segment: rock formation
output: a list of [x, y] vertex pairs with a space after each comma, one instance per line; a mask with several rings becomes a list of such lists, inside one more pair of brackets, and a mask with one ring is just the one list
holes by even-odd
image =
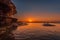
[[0, 0], [0, 40], [14, 40], [14, 37], [12, 36], [13, 34], [11, 32], [16, 29], [17, 26], [13, 24], [17, 22], [17, 19], [16, 18], [12, 18], [11, 15], [13, 15], [17, 13], [15, 5], [10, 1], [12, 0]]

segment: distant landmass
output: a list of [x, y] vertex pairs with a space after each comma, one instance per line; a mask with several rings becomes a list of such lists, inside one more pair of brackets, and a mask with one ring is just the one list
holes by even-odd
[[33, 22], [25, 21], [18, 21], [21, 22], [32, 23], [60, 23], [60, 21], [31, 21]]

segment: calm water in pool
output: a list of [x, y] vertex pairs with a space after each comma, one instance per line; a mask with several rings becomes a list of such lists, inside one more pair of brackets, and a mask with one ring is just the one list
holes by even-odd
[[49, 26], [43, 26], [43, 23], [29, 23], [29, 24], [24, 26], [20, 26], [13, 32], [16, 40], [60, 40], [60, 24], [53, 24], [57, 26], [53, 26], [47, 27]]

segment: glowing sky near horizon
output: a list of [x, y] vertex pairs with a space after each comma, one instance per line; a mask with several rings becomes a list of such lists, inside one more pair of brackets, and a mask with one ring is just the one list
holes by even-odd
[[55, 21], [59, 21], [60, 20], [59, 16], [60, 18], [60, 0], [13, 0], [13, 1], [16, 6], [18, 13], [16, 16], [19, 20], [25, 20], [25, 21], [29, 19], [29, 18], [33, 20], [33, 21], [37, 20], [35, 21], [46, 21], [44, 20], [49, 21], [47, 20], [51, 21], [51, 20]]

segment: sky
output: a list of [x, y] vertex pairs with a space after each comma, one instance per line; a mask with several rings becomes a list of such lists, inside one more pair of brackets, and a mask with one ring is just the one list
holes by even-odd
[[34, 21], [60, 21], [60, 17], [59, 19], [60, 15], [60, 0], [13, 0], [13, 2], [15, 5], [17, 10], [17, 14], [14, 16], [17, 18], [21, 21], [21, 20], [26, 21], [29, 19], [33, 20]]

